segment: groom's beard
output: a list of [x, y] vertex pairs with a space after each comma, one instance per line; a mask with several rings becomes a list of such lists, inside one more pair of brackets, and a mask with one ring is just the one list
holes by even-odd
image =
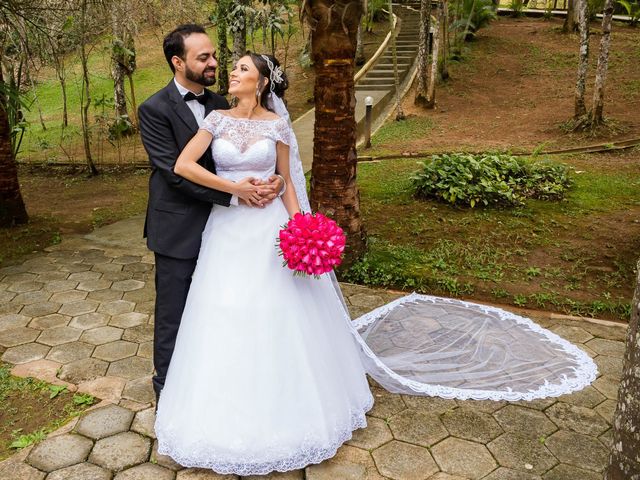
[[196, 72], [186, 67], [185, 71], [185, 75], [187, 79], [203, 86], [206, 87], [214, 85], [216, 81], [215, 76], [209, 77], [205, 76], [205, 73], [210, 72], [214, 72], [215, 74], [216, 68], [207, 68], [200, 73], [196, 73]]

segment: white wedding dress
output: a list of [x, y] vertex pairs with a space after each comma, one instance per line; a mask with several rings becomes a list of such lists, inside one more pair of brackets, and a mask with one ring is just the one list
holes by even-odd
[[[327, 274], [318, 279], [297, 277], [283, 265], [276, 246], [277, 233], [290, 218], [280, 198], [264, 208], [214, 206], [203, 234], [202, 244], [167, 377], [159, 402], [155, 427], [160, 453], [170, 456], [183, 466], [209, 468], [223, 474], [253, 475], [296, 469], [331, 458], [340, 445], [351, 437], [353, 430], [366, 426], [365, 413], [374, 405], [360, 356], [357, 335]], [[277, 140], [289, 144], [290, 129], [286, 120], [256, 120], [236, 119], [215, 111], [206, 118], [204, 126], [215, 136], [212, 145], [218, 175], [235, 181], [246, 177], [267, 178], [275, 172]]]
[[[340, 445], [351, 437], [353, 430], [366, 426], [365, 414], [374, 403], [364, 371], [390, 392], [461, 399], [517, 401], [559, 396], [583, 389], [597, 377], [597, 366], [584, 351], [534, 322], [502, 309], [458, 300], [413, 294], [407, 295], [351, 321], [333, 273], [322, 275], [320, 279], [294, 277], [277, 256], [276, 239], [289, 214], [279, 198], [264, 209], [214, 206], [203, 234], [202, 244], [164, 389], [160, 397], [155, 427], [160, 453], [168, 455], [184, 466], [209, 468], [223, 474], [255, 475], [301, 468], [333, 456]], [[309, 210], [297, 144], [282, 100], [270, 99], [280, 119], [267, 121], [236, 119], [214, 110], [202, 125], [213, 134], [212, 148], [218, 175], [235, 180], [249, 176], [265, 178], [274, 173], [277, 141], [290, 145], [290, 168], [302, 210]]]

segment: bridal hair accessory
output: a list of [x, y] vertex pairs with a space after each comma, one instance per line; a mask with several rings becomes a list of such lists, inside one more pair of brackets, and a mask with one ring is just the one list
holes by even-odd
[[279, 233], [278, 243], [284, 260], [284, 264], [296, 274], [307, 275], [312, 275], [317, 278], [322, 274], [330, 272], [341, 263], [346, 241], [343, 230], [338, 226], [336, 222], [320, 213], [297, 213]]
[[282, 83], [283, 79], [283, 72], [280, 66], [274, 66], [273, 62], [269, 58], [267, 55], [263, 54], [260, 56], [266, 61], [270, 71], [269, 80], [270, 78], [270, 91], [273, 92], [276, 84]]

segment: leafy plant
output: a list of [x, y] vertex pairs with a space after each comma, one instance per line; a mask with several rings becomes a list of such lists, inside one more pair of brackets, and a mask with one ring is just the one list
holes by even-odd
[[630, 25], [634, 27], [640, 22], [640, 2], [637, 0], [633, 1], [627, 0], [618, 0], [618, 3], [623, 7], [627, 14], [630, 18]]
[[524, 5], [523, 0], [511, 0], [509, 7], [511, 10], [511, 16], [517, 18], [521, 17], [523, 14], [524, 9]]
[[16, 449], [21, 449], [33, 444], [41, 441], [46, 438], [46, 434], [45, 429], [41, 429], [29, 434], [19, 435], [9, 446], [9, 448]]
[[49, 387], [50, 393], [50, 397], [48, 398], [52, 399], [56, 397], [60, 394], [67, 390], [67, 387], [63, 385], [50, 385]]
[[454, 154], [434, 155], [431, 160], [424, 161], [423, 169], [412, 177], [415, 193], [418, 198], [435, 198], [455, 205], [475, 207], [477, 205], [492, 205], [515, 206], [522, 205], [527, 197], [548, 200], [561, 200], [570, 185], [569, 169], [566, 165], [549, 162], [533, 162], [506, 154], [476, 154], [456, 153]]
[[88, 394], [75, 394], [73, 397], [73, 401], [75, 405], [91, 405], [95, 402], [95, 398], [92, 395]]
[[460, 38], [465, 41], [470, 41], [474, 39], [477, 31], [485, 27], [493, 20], [497, 18], [496, 10], [492, 0], [462, 0], [457, 6], [457, 20], [452, 23], [452, 28], [456, 31], [461, 33]]

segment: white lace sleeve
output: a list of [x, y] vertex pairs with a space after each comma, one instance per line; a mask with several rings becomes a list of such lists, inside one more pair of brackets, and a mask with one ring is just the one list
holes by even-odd
[[279, 141], [291, 147], [291, 129], [286, 119], [282, 117], [274, 123], [273, 128], [273, 137], [274, 141], [278, 142]]
[[216, 110], [212, 110], [203, 121], [202, 126], [201, 124], [200, 129], [205, 130], [212, 134], [215, 139], [218, 136], [222, 119], [220, 114], [217, 113]]

